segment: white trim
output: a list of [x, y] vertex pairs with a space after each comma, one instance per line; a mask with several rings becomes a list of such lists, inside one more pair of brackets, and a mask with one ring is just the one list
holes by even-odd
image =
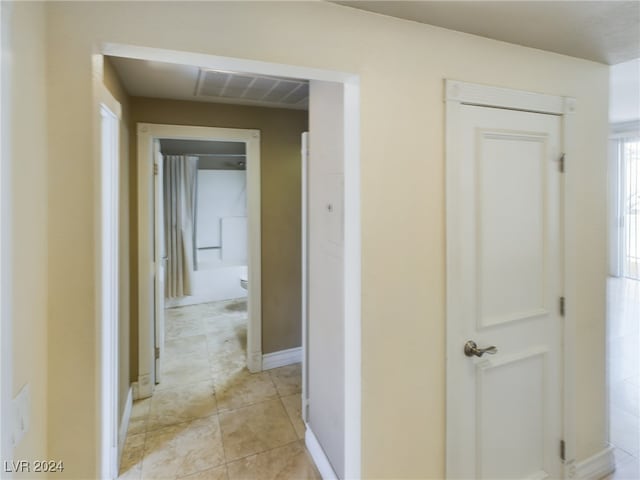
[[266, 370], [303, 362], [302, 361], [302, 347], [290, 348], [292, 349], [283, 350], [262, 355], [262, 370]]
[[189, 52], [104, 42], [102, 46], [102, 53], [106, 55], [188, 65], [196, 65], [202, 68], [207, 68], [218, 70], [248, 72], [270, 76], [291, 77], [291, 78], [349, 83], [354, 81], [356, 77], [351, 73], [276, 63]]
[[131, 386], [128, 391], [123, 414], [120, 422], [118, 438], [118, 468], [120, 465], [124, 446], [126, 439], [128, 428], [130, 421], [131, 414], [133, 401], [133, 389]]
[[[576, 215], [567, 199], [572, 198], [568, 181], [574, 156], [573, 114], [576, 109], [576, 99], [569, 97], [564, 97], [469, 83], [451, 80], [445, 80], [444, 100], [446, 104], [445, 145], [447, 170], [446, 181], [446, 200], [447, 210], [454, 208], [458, 200], [450, 194], [453, 190], [449, 158], [456, 155], [458, 150], [458, 142], [451, 134], [453, 124], [459, 120], [459, 109], [461, 105], [474, 105], [542, 113], [562, 116], [563, 130], [563, 151], [565, 155], [565, 172], [560, 195], [562, 207], [562, 221], [561, 244], [564, 252], [571, 251], [571, 247], [577, 240], [573, 237], [575, 230], [572, 220]], [[575, 319], [569, 309], [564, 318], [563, 347], [563, 369], [564, 375], [562, 412], [566, 462], [564, 466], [566, 477], [575, 457], [575, 362]], [[446, 301], [447, 321], [446, 348], [447, 352], [457, 351], [460, 347], [450, 342], [454, 336], [450, 330], [449, 316], [459, 299], [450, 296], [454, 289], [451, 278], [447, 275], [446, 284], [447, 296]], [[450, 239], [456, 238], [455, 226], [447, 222], [446, 230], [447, 244], [447, 265], [456, 264], [457, 249]], [[446, 438], [446, 468], [447, 476], [453, 471], [458, 463], [454, 457], [455, 445], [447, 427]], [[570, 256], [563, 255], [562, 285], [564, 293], [573, 291], [572, 287], [576, 280], [569, 273]], [[450, 401], [449, 386], [455, 381], [447, 365], [446, 377], [447, 393], [447, 406]], [[446, 425], [453, 425], [455, 412], [451, 409], [447, 409]]]
[[344, 253], [343, 257], [344, 279], [343, 314], [344, 322], [344, 413], [345, 431], [344, 474], [345, 478], [361, 478], [361, 440], [362, 432], [361, 407], [362, 403], [361, 392], [361, 362], [362, 358], [361, 339], [361, 249], [360, 158], [360, 89], [358, 84], [344, 83], [344, 138]]
[[561, 244], [563, 260], [562, 271], [565, 302], [570, 307], [566, 309], [564, 317], [563, 344], [563, 407], [562, 411], [565, 448], [565, 476], [567, 476], [568, 465], [575, 461], [576, 449], [576, 415], [577, 407], [575, 380], [576, 362], [576, 319], [574, 314], [575, 310], [571, 308], [571, 300], [570, 293], [574, 292], [577, 279], [573, 273], [575, 270], [571, 268], [572, 255], [567, 255], [580, 240], [576, 236], [575, 219], [579, 217], [570, 198], [577, 198], [573, 191], [572, 172], [576, 158], [575, 149], [576, 136], [574, 130], [575, 99], [570, 98], [564, 103], [570, 103], [574, 106], [565, 112], [562, 119], [562, 138], [563, 150], [565, 155], [563, 180], [560, 187], [561, 217]]
[[[11, 437], [12, 428], [7, 427], [13, 424], [12, 411], [13, 365], [12, 328], [13, 311], [12, 306], [12, 196], [10, 150], [12, 100], [11, 91], [11, 54], [13, 46], [10, 41], [12, 26], [11, 22], [12, 2], [0, 2], [0, 9], [0, 460], [12, 460], [14, 450]], [[10, 473], [6, 473], [8, 479], [14, 476]]]
[[308, 266], [308, 233], [309, 229], [308, 218], [308, 165], [309, 133], [304, 131], [301, 135], [301, 319], [302, 355], [301, 382], [301, 417], [304, 422], [308, 421], [309, 388], [308, 383], [308, 292], [309, 287]]
[[138, 313], [139, 345], [139, 380], [140, 395], [147, 397], [151, 395], [155, 377], [153, 306], [154, 293], [153, 274], [154, 270], [152, 257], [154, 236], [152, 215], [153, 209], [153, 165], [152, 146], [155, 139], [175, 139], [214, 140], [246, 142], [247, 206], [248, 236], [248, 277], [249, 283], [248, 298], [247, 365], [251, 373], [262, 370], [261, 332], [262, 328], [261, 295], [261, 227], [260, 170], [260, 130], [138, 123], [137, 155], [138, 175], [138, 285], [139, 307]]
[[561, 115], [575, 111], [576, 102], [574, 98], [550, 95], [525, 91], [450, 80], [446, 80], [445, 101], [471, 105], [486, 106], [500, 108], [521, 110], [549, 114]]
[[583, 480], [598, 480], [612, 473], [615, 469], [615, 460], [612, 447], [607, 447], [596, 454], [582, 461], [576, 463], [568, 469], [568, 478], [575, 478]]
[[[95, 54], [92, 58], [93, 64], [93, 85], [95, 116], [98, 120], [95, 124], [94, 136], [96, 153], [94, 171], [95, 205], [94, 203], [95, 262], [96, 365], [98, 373], [95, 380], [96, 396], [98, 403], [96, 411], [98, 460], [96, 464], [98, 478], [112, 479], [117, 477], [118, 451], [118, 343], [118, 228], [119, 177], [118, 173], [120, 153], [119, 138], [121, 107], [103, 84], [103, 57]], [[104, 145], [105, 134], [110, 143]], [[108, 124], [104, 124], [106, 119], [110, 120]], [[109, 163], [105, 164], [105, 155]]]
[[[308, 424], [306, 424], [305, 439], [305, 444], [323, 480], [338, 480], [338, 477], [330, 463], [328, 458], [322, 448], [315, 435]], [[350, 477], [345, 476], [345, 478], [353, 478]], [[358, 478], [360, 477], [353, 477]]]

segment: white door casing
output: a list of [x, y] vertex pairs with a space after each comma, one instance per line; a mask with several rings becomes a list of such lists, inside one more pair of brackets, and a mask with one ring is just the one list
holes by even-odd
[[308, 382], [308, 292], [309, 285], [308, 272], [308, 161], [309, 157], [308, 153], [309, 135], [308, 131], [301, 134], [301, 263], [301, 312], [302, 326], [301, 330], [302, 336], [302, 350], [303, 354], [301, 378], [301, 416], [304, 423], [308, 422], [308, 403], [309, 399]]
[[[564, 321], [560, 313], [560, 301], [564, 294], [563, 273], [562, 176], [561, 169], [564, 98], [447, 81], [447, 478], [557, 478], [563, 475], [560, 444], [566, 429], [563, 412], [563, 382], [565, 375], [563, 352]], [[462, 351], [467, 340], [475, 341], [479, 348], [497, 346], [497, 354], [468, 357]]]
[[160, 383], [162, 374], [161, 363], [164, 354], [165, 306], [165, 275], [167, 255], [165, 241], [164, 214], [164, 194], [163, 157], [160, 150], [160, 142], [156, 139], [153, 146], [154, 150], [154, 261], [154, 276], [155, 288], [154, 295], [155, 315], [155, 336], [155, 383]]
[[99, 416], [100, 434], [98, 444], [100, 451], [99, 473], [101, 478], [116, 478], [118, 471], [118, 384], [118, 356], [119, 352], [118, 339], [119, 308], [118, 295], [118, 276], [119, 254], [118, 250], [119, 196], [119, 132], [121, 116], [121, 107], [100, 81], [96, 83], [96, 105], [100, 120], [99, 186], [96, 193], [98, 197], [96, 203], [96, 249], [99, 253], [99, 261], [96, 278], [97, 316], [100, 339], [97, 363], [100, 367], [100, 374], [97, 378], [97, 389], [100, 400]]

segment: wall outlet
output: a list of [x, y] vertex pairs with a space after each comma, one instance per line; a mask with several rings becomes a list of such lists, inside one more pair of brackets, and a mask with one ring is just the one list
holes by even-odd
[[13, 447], [17, 446], [25, 435], [29, 428], [30, 420], [31, 401], [29, 384], [27, 382], [13, 400], [13, 409], [14, 413], [13, 417], [14, 423], [12, 437]]

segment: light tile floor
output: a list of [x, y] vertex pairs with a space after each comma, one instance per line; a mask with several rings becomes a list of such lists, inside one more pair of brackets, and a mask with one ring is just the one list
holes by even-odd
[[160, 383], [151, 398], [135, 401], [121, 463], [120, 479], [173, 479], [182, 478], [193, 480], [280, 479], [320, 479], [319, 474], [304, 444], [304, 425], [300, 417], [300, 365], [293, 365], [253, 374], [246, 370], [246, 301], [232, 300], [170, 309], [166, 311], [166, 339]]
[[609, 278], [608, 283], [608, 305], [607, 336], [608, 346], [607, 363], [609, 387], [610, 442], [613, 447], [617, 467], [615, 472], [606, 478], [610, 480], [640, 479], [640, 311], [640, 281], [620, 278]]

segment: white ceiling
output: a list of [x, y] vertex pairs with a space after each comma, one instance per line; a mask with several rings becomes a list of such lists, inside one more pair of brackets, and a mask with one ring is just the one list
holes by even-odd
[[193, 66], [117, 57], [109, 57], [125, 88], [130, 95], [159, 98], [206, 102], [261, 106], [304, 110], [308, 109], [309, 86], [306, 80], [284, 78], [235, 72], [219, 72]]
[[355, 8], [441, 27], [526, 46], [613, 65], [640, 57], [640, 1], [599, 1], [336, 1], [335, 3]]

